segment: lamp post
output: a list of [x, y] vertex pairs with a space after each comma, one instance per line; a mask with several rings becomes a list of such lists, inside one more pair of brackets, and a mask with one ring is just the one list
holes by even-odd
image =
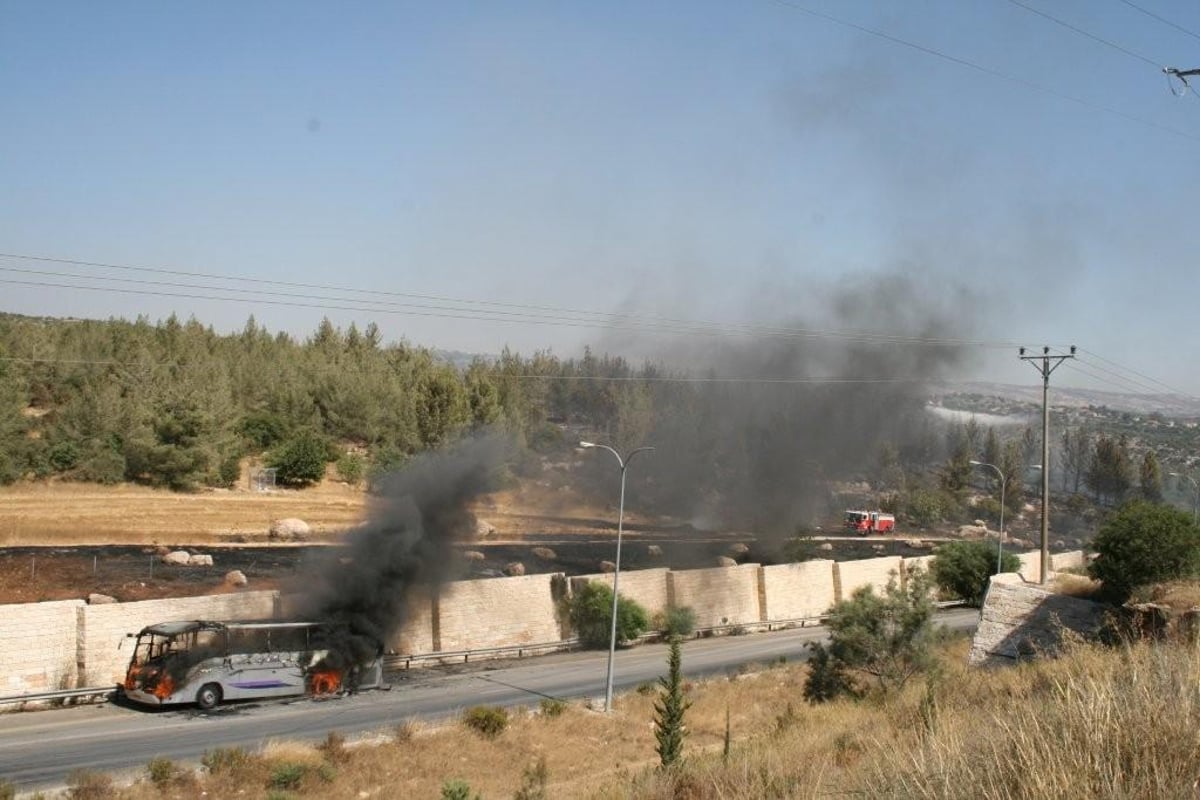
[[1177, 478], [1185, 478], [1190, 481], [1195, 489], [1196, 495], [1193, 504], [1193, 522], [1196, 523], [1198, 514], [1198, 510], [1200, 510], [1200, 485], [1192, 476], [1171, 471], [1170, 475]]
[[999, 467], [993, 464], [974, 460], [970, 460], [969, 463], [974, 466], [979, 466], [991, 468], [996, 472], [1001, 481], [1001, 494], [999, 523], [997, 565], [996, 574], [1000, 574], [1002, 567], [1002, 550], [1004, 531], [1004, 518], [1006, 499], [1006, 477]]
[[614, 661], [617, 625], [618, 592], [623, 524], [623, 512], [626, 472], [631, 459], [641, 452], [655, 450], [651, 446], [637, 448], [627, 453], [624, 458], [613, 448], [605, 445], [582, 441], [578, 444], [583, 448], [601, 448], [613, 454], [619, 464], [621, 476], [616, 554], [614, 567], [613, 595], [609, 652], [608, 657], [605, 696], [605, 713], [610, 712], [612, 706]]

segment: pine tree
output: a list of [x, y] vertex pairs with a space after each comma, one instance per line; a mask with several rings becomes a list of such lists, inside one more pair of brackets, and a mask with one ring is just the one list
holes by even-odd
[[683, 694], [681, 662], [681, 641], [679, 637], [671, 637], [668, 659], [668, 674], [658, 679], [662, 690], [658, 701], [655, 705], [655, 734], [657, 742], [656, 751], [663, 767], [669, 767], [678, 762], [682, 755], [683, 743], [686, 732], [684, 724], [684, 714], [691, 704], [684, 699]]
[[1143, 498], [1151, 502], [1157, 503], [1162, 501], [1163, 495], [1163, 484], [1161, 468], [1154, 451], [1147, 451], [1143, 459], [1140, 470], [1140, 490]]

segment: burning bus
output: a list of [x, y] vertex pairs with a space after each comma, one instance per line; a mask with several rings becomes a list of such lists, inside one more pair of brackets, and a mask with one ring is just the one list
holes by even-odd
[[[137, 634], [135, 647], [120, 691], [133, 702], [158, 706], [193, 702], [207, 711], [225, 700], [255, 699], [301, 695], [322, 695], [382, 687], [382, 645], [366, 637], [350, 635], [345, 626], [313, 622], [227, 622], [199, 621], [164, 622], [146, 627]], [[363, 647], [364, 638], [371, 643]]]

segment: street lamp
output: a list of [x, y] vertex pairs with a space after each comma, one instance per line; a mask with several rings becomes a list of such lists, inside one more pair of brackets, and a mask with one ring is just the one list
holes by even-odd
[[1006, 500], [1006, 477], [1002, 471], [996, 465], [975, 460], [970, 460], [969, 463], [973, 466], [978, 466], [987, 467], [993, 469], [1001, 479], [1001, 492], [999, 525], [998, 546], [997, 565], [996, 574], [1000, 574], [1002, 569], [1002, 550], [1004, 531], [1004, 516]]
[[1168, 475], [1178, 478], [1185, 478], [1191, 482], [1196, 492], [1196, 498], [1193, 504], [1193, 522], [1196, 524], [1198, 512], [1200, 508], [1200, 485], [1192, 476], [1175, 472], [1172, 472]]
[[614, 448], [605, 445], [582, 441], [578, 444], [583, 448], [601, 448], [613, 454], [619, 464], [621, 475], [617, 544], [614, 568], [613, 595], [610, 641], [608, 658], [604, 709], [606, 713], [610, 712], [612, 704], [613, 686], [613, 673], [617, 625], [618, 591], [623, 523], [623, 511], [626, 473], [629, 462], [639, 453], [656, 449], [651, 446], [637, 448], [631, 451], [623, 458]]

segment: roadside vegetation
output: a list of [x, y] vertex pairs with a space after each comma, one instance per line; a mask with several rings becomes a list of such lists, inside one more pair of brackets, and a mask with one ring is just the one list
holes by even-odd
[[[813, 705], [803, 700], [807, 666], [776, 664], [727, 678], [682, 683], [687, 735], [683, 758], [668, 768], [661, 767], [655, 705], [663, 702], [657, 692], [620, 694], [611, 717], [570, 702], [556, 715], [516, 710], [501, 733], [485, 738], [462, 722], [433, 727], [409, 722], [358, 746], [333, 737], [318, 745], [276, 742], [254, 751], [210, 750], [197, 771], [156, 758], [135, 785], [119, 787], [91, 773], [72, 778], [87, 797], [138, 800], [157, 798], [256, 798], [464, 797], [468, 798], [565, 797], [641, 800], [853, 796], [876, 798], [1070, 798], [1125, 797], [1193, 798], [1196, 773], [1194, 721], [1200, 713], [1200, 661], [1188, 645], [1139, 643], [1113, 648], [1073, 644], [1061, 658], [1002, 670], [976, 670], [965, 667], [966, 640], [959, 639], [936, 645], [927, 676], [888, 691], [873, 689], [860, 699], [844, 697]], [[731, 740], [725, 755], [727, 714]]]

